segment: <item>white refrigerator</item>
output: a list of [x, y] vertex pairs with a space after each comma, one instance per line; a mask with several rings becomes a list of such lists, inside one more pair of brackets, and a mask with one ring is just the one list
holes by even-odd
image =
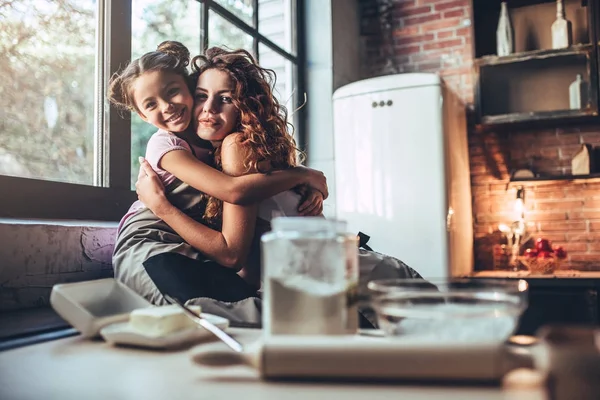
[[368, 244], [373, 250], [399, 258], [427, 278], [468, 275], [473, 271], [473, 229], [466, 119], [464, 105], [436, 74], [413, 73], [377, 77], [353, 83], [340, 88], [333, 95], [334, 133], [335, 216], [347, 221], [350, 232], [363, 232], [371, 237]]

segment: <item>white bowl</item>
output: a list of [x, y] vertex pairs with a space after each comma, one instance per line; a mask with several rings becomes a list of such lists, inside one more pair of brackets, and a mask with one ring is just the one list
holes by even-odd
[[472, 279], [456, 279], [450, 278], [429, 281], [419, 280], [388, 280], [372, 281], [367, 285], [372, 292], [372, 306], [377, 314], [379, 326], [388, 335], [409, 339], [416, 338], [433, 342], [503, 342], [515, 331], [520, 317], [527, 305], [527, 281], [511, 281]]
[[54, 310], [85, 337], [95, 337], [103, 327], [113, 323], [129, 320], [129, 313], [135, 309], [149, 307], [151, 303], [120, 282], [112, 278], [73, 283], [54, 285], [50, 298], [50, 302]]

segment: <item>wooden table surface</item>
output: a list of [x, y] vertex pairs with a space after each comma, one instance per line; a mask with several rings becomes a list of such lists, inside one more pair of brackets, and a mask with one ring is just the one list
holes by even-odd
[[[492, 400], [496, 399], [527, 400], [546, 400], [545, 392], [538, 388], [511, 390], [486, 386], [461, 386], [347, 383], [265, 382], [260, 380], [257, 373], [248, 367], [239, 366], [219, 369], [198, 366], [191, 362], [189, 348], [170, 351], [158, 351], [112, 346], [100, 340], [95, 341], [85, 340], [77, 336], [0, 352], [0, 400], [23, 399], [72, 399], [135, 400], [170, 399], [279, 400], [336, 399], [353, 400], [357, 399], [456, 400]], [[260, 332], [255, 330], [231, 329], [231, 333], [243, 343], [249, 343], [257, 338]]]

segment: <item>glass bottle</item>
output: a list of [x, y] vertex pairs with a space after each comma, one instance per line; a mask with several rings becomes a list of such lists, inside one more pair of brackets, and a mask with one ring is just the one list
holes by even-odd
[[497, 56], [506, 56], [513, 53], [514, 49], [513, 39], [512, 26], [509, 15], [506, 2], [502, 2], [501, 5], [500, 17], [499, 20], [496, 33], [497, 39]]
[[586, 82], [582, 80], [582, 74], [577, 74], [575, 81], [570, 84], [569, 89], [569, 93], [570, 109], [583, 109], [587, 107], [588, 99], [588, 87]]
[[557, 10], [556, 19], [551, 28], [552, 36], [552, 48], [557, 49], [568, 48], [572, 43], [572, 25], [570, 21], [566, 20], [565, 16], [563, 0], [557, 0]]

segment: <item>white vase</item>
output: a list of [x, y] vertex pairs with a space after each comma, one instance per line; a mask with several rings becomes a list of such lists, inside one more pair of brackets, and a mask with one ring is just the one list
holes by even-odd
[[570, 21], [566, 20], [565, 15], [564, 9], [563, 0], [557, 0], [557, 19], [552, 25], [551, 29], [552, 33], [552, 49], [560, 49], [569, 47], [572, 43], [572, 25]]
[[581, 109], [587, 107], [588, 99], [588, 87], [587, 82], [583, 81], [581, 74], [577, 74], [576, 80], [569, 85], [569, 91], [570, 109]]
[[502, 2], [501, 7], [500, 16], [497, 28], [496, 37], [497, 35], [497, 56], [506, 56], [513, 53], [513, 37], [512, 26], [509, 15], [506, 2]]

